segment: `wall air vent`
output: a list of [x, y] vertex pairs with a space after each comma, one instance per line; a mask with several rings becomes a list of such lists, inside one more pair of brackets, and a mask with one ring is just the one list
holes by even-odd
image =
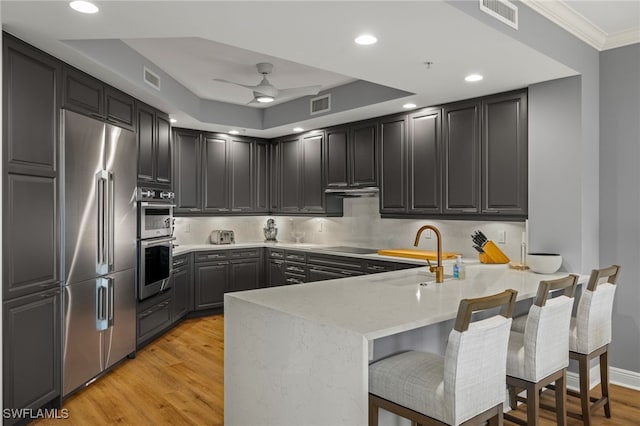
[[514, 4], [507, 0], [479, 0], [480, 6], [480, 10], [492, 16], [506, 24], [518, 30], [518, 9]]
[[144, 68], [143, 77], [144, 82], [146, 83], [157, 90], [160, 91], [160, 85], [161, 81], [160, 76], [159, 76], [145, 66]]
[[331, 94], [327, 94], [317, 97], [310, 99], [310, 114], [312, 115], [331, 111]]

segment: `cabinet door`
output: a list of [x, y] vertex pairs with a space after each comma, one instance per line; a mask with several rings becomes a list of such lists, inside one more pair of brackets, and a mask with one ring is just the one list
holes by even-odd
[[349, 171], [348, 140], [349, 132], [346, 127], [327, 129], [326, 134], [325, 153], [326, 151], [325, 163], [326, 187], [331, 188], [341, 188], [349, 186]]
[[279, 207], [278, 211], [285, 212], [298, 212], [300, 208], [299, 204], [301, 187], [300, 176], [299, 138], [293, 138], [282, 140], [278, 142], [280, 154], [279, 160], [277, 166], [279, 170], [279, 182], [280, 186], [279, 195]]
[[527, 146], [527, 96], [525, 92], [517, 92], [498, 95], [483, 99], [482, 166], [482, 184], [483, 188], [482, 213], [487, 214], [525, 216], [527, 212], [527, 193], [528, 189], [527, 164], [528, 159]]
[[135, 131], [136, 127], [135, 99], [132, 97], [112, 87], [108, 86], [105, 89], [105, 114], [107, 121], [130, 130]]
[[377, 143], [376, 138], [376, 122], [371, 121], [354, 125], [350, 129], [350, 166], [351, 174], [349, 179], [351, 186], [359, 187], [370, 186], [378, 186], [378, 181], [377, 177], [378, 173]]
[[171, 127], [169, 117], [162, 113], [156, 111], [155, 116], [155, 134], [156, 138], [155, 143], [156, 157], [155, 172], [155, 182], [162, 185], [171, 185]]
[[229, 287], [230, 271], [230, 264], [227, 260], [221, 262], [196, 264], [195, 269], [195, 291], [194, 306], [195, 310], [200, 310], [212, 308], [222, 307], [224, 302], [224, 295], [225, 289]]
[[475, 102], [465, 102], [446, 106], [443, 110], [443, 124], [444, 172], [443, 193], [444, 212], [454, 214], [475, 214], [480, 212], [480, 101]]
[[155, 114], [153, 109], [139, 103], [137, 109], [137, 114], [138, 130], [137, 134], [138, 140], [138, 181], [143, 182], [153, 182], [155, 173], [155, 156], [156, 156], [154, 139], [156, 130], [154, 124]]
[[235, 260], [231, 261], [231, 277], [228, 288], [225, 290], [228, 292], [250, 290], [259, 288], [262, 263], [259, 258], [253, 258], [251, 259]]
[[380, 191], [380, 213], [404, 213], [407, 207], [406, 196], [406, 180], [407, 176], [406, 167], [406, 134], [407, 120], [405, 115], [400, 116], [390, 117], [381, 120], [379, 126], [381, 162]]
[[306, 212], [316, 212], [320, 213], [324, 212], [324, 198], [323, 173], [322, 168], [323, 160], [323, 144], [324, 134], [314, 134], [303, 138], [301, 144], [301, 179], [302, 183], [301, 200], [301, 211]]
[[277, 142], [268, 145], [269, 153], [269, 201], [268, 199], [269, 210], [273, 212], [277, 212], [281, 210], [281, 196], [280, 192], [282, 188], [281, 177], [282, 172], [281, 161], [282, 161], [281, 154], [281, 144]]
[[164, 330], [171, 325], [172, 304], [172, 300], [169, 298], [155, 304], [137, 315], [137, 328], [136, 332], [137, 338], [137, 345], [139, 346], [143, 343]]
[[172, 300], [173, 304], [173, 310], [172, 321], [175, 322], [183, 317], [192, 310], [191, 303], [192, 299], [192, 291], [193, 287], [191, 277], [190, 266], [188, 265], [174, 270], [172, 275], [173, 285], [173, 296]]
[[61, 394], [61, 364], [60, 359], [61, 325], [60, 290], [56, 289], [5, 302], [3, 308], [3, 408], [26, 408], [37, 409]]
[[282, 260], [269, 260], [268, 279], [268, 285], [271, 287], [285, 285], [285, 273], [284, 269], [285, 262]]
[[3, 248], [3, 296], [4, 300], [59, 286], [60, 280], [59, 266], [60, 262], [60, 229], [58, 211], [57, 181], [52, 178], [9, 174], [5, 177], [6, 181], [5, 205], [3, 209], [3, 225], [4, 229]]
[[230, 203], [232, 212], [250, 212], [254, 210], [255, 202], [254, 187], [254, 178], [253, 155], [255, 146], [254, 141], [238, 139], [231, 139], [229, 152], [230, 182], [230, 188], [231, 198]]
[[198, 132], [181, 129], [175, 129], [173, 141], [174, 151], [174, 171], [173, 175], [176, 206], [173, 213], [194, 213], [201, 212], [201, 152], [200, 135]]
[[265, 142], [260, 141], [255, 143], [255, 161], [254, 194], [255, 206], [254, 210], [257, 212], [269, 212], [269, 191], [270, 187], [269, 166], [269, 157], [268, 155], [269, 145]]
[[212, 213], [227, 213], [230, 211], [229, 206], [229, 186], [227, 166], [228, 139], [226, 137], [212, 134], [205, 134], [203, 140], [203, 210]]
[[54, 176], [57, 171], [57, 152], [59, 129], [59, 123], [61, 68], [58, 61], [40, 51], [25, 45], [5, 34], [3, 38], [3, 154], [6, 171], [50, 176]]
[[408, 212], [413, 213], [439, 213], [441, 204], [440, 200], [441, 192], [440, 166], [441, 114], [440, 109], [428, 109], [409, 116], [409, 139], [408, 162], [408, 193], [409, 199]]
[[77, 112], [83, 114], [100, 118], [104, 118], [104, 84], [100, 81], [70, 66], [65, 65], [63, 71], [63, 107]]

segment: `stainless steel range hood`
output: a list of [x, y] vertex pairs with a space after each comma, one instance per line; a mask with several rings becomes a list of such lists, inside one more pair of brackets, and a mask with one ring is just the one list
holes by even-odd
[[326, 189], [325, 193], [340, 197], [372, 197], [378, 195], [379, 191], [379, 187], [363, 187], [361, 188], [336, 188]]

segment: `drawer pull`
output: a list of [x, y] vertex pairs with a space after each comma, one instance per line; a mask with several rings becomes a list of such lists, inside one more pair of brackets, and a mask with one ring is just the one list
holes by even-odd
[[371, 265], [367, 267], [369, 268], [367, 269], [378, 271], [385, 270], [386, 268], [382, 266], [373, 265]]

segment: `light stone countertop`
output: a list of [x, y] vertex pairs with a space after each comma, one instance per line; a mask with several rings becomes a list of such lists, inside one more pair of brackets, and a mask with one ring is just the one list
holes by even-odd
[[[535, 297], [539, 282], [543, 280], [564, 277], [567, 273], [545, 275], [509, 269], [507, 265], [467, 265], [465, 280], [446, 279], [444, 283], [437, 285], [426, 267], [339, 279], [225, 294], [227, 298], [235, 298], [320, 324], [330, 325], [362, 335], [367, 341], [434, 324], [455, 318], [460, 300], [464, 298], [473, 298], [498, 293], [509, 288], [518, 291], [518, 301]], [[580, 283], [586, 283], [588, 276], [580, 276]], [[445, 274], [451, 274], [450, 266], [445, 266]]]

